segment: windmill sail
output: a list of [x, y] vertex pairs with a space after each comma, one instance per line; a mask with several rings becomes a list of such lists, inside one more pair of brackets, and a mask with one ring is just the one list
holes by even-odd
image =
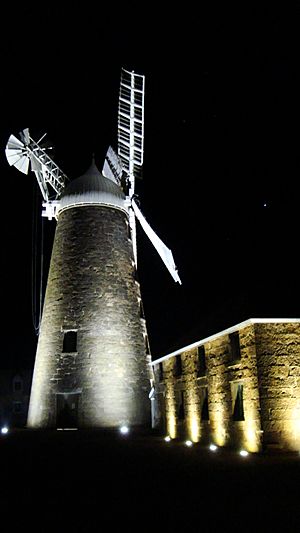
[[[119, 161], [123, 170], [127, 176], [129, 184], [128, 197], [132, 207], [129, 211], [129, 218], [132, 237], [134, 258], [137, 266], [136, 226], [135, 221], [135, 215], [142, 227], [163, 261], [175, 281], [181, 283], [174, 261], [172, 253], [155, 233], [148, 223], [134, 200], [135, 184], [135, 178], [140, 174], [143, 163], [144, 141], [144, 107], [145, 77], [134, 72], [130, 72], [122, 68], [119, 97], [118, 122], [118, 151]], [[112, 169], [112, 165], [107, 156], [107, 162], [104, 170], [109, 173]]]
[[5, 151], [9, 165], [14, 166], [24, 174], [28, 174], [29, 166], [31, 162], [31, 169], [35, 174], [42, 194], [45, 201], [49, 201], [50, 193], [48, 186], [49, 184], [58, 197], [63, 191], [67, 177], [39, 144], [40, 141], [36, 142], [30, 137], [28, 127], [19, 133], [20, 139], [11, 134], [10, 136]]
[[12, 134], [9, 138], [5, 151], [8, 162], [10, 166], [14, 166], [20, 171], [25, 174], [28, 174], [29, 164], [29, 159], [24, 143], [22, 142], [16, 137]]
[[120, 159], [111, 146], [109, 146], [106, 155], [103, 166], [102, 173], [106, 178], [110, 179], [116, 183], [120, 185], [123, 171]]
[[173, 257], [172, 251], [168, 248], [156, 234], [150, 226], [141, 212], [136, 203], [132, 198], [132, 206], [135, 214], [146, 234], [150, 240], [157, 251], [168, 270], [175, 281], [181, 283]]
[[130, 196], [134, 195], [135, 185], [135, 177], [140, 174], [143, 163], [144, 139], [144, 93], [145, 77], [122, 69], [121, 76], [119, 99], [118, 126], [118, 154], [122, 162], [122, 165], [129, 178], [130, 184]]

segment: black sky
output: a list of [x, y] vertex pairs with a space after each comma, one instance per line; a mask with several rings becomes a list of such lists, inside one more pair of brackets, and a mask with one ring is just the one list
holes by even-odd
[[[152, 8], [131, 1], [120, 11], [119, 7], [100, 12], [88, 6], [67, 8], [22, 8], [17, 21], [10, 8], [2, 19], [1, 46], [1, 132], [2, 220], [3, 360], [33, 360], [36, 340], [31, 319], [31, 234], [35, 175], [25, 176], [7, 165], [4, 150], [9, 135], [29, 126], [33, 136], [46, 131], [55, 148], [54, 159], [71, 179], [86, 171], [94, 151], [100, 170], [108, 144], [116, 145], [118, 94], [121, 66], [146, 75], [145, 122], [145, 154], [143, 180], [138, 186], [142, 209], [149, 222], [172, 251], [182, 279], [182, 286], [175, 284], [146, 237], [139, 230], [138, 267], [152, 353], [156, 356], [251, 317], [299, 317], [299, 219], [298, 215], [299, 169], [299, 12], [286, 9], [280, 12], [263, 6], [239, 11], [215, 6], [197, 11], [186, 3], [179, 8], [170, 7], [163, 12], [152, 3]], [[46, 264], [51, 248], [54, 223], [45, 222]]]

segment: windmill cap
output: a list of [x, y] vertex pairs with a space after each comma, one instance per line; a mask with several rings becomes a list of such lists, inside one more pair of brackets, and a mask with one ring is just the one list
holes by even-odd
[[93, 205], [103, 205], [122, 210], [128, 213], [128, 209], [125, 196], [121, 188], [115, 183], [101, 174], [93, 161], [88, 170], [81, 176], [70, 182], [63, 192], [59, 201], [60, 203], [58, 210], [58, 214], [62, 211], [74, 207]]

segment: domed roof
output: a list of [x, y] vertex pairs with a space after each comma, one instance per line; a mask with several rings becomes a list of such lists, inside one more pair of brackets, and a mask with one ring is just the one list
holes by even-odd
[[105, 205], [128, 211], [125, 200], [126, 198], [120, 186], [111, 180], [105, 177], [101, 174], [93, 161], [90, 167], [83, 175], [69, 183], [63, 192], [59, 201], [60, 203], [58, 210], [58, 213], [68, 208], [92, 204], [95, 205]]

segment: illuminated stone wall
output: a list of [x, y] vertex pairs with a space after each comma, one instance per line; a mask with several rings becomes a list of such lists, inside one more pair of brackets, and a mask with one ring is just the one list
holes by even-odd
[[[132, 244], [128, 236], [127, 215], [119, 210], [101, 206], [68, 208], [59, 215], [54, 242], [40, 333], [36, 357], [28, 421], [30, 427], [57, 426], [58, 409], [64, 406], [74, 410], [76, 425], [91, 427], [114, 427], [123, 424], [137, 426], [150, 424], [149, 379], [149, 368], [150, 356], [147, 352], [147, 344], [145, 320], [141, 317], [140, 290], [136, 277], [132, 253]], [[70, 331], [77, 331], [77, 345], [74, 353], [63, 349], [64, 335]]]
[[266, 444], [299, 450], [300, 446], [300, 323], [289, 323], [287, 324], [255, 324], [259, 383], [259, 392], [261, 400], [261, 409], [262, 427]]
[[[207, 421], [201, 423], [201, 389], [207, 385], [207, 379], [205, 376], [198, 378], [198, 370], [196, 349], [189, 352], [184, 352], [181, 354], [182, 366], [182, 375], [176, 376], [176, 358], [170, 358], [163, 363], [164, 375], [164, 379], [158, 383], [158, 389], [162, 393], [158, 396], [165, 406], [165, 426], [166, 431], [172, 438], [181, 437], [190, 437], [194, 442], [198, 442], [200, 438], [204, 439], [207, 434]], [[180, 409], [183, 395], [183, 409]], [[184, 418], [181, 417], [184, 413]]]
[[[206, 347], [208, 372], [210, 421], [211, 425], [211, 434], [215, 443], [219, 445], [227, 445], [240, 446], [250, 451], [258, 451], [260, 445], [261, 429], [260, 425], [258, 383], [257, 378], [254, 325], [239, 330], [240, 352], [240, 359], [236, 361], [231, 361], [230, 345], [229, 336], [226, 335], [208, 343]], [[244, 420], [233, 420], [234, 402], [234, 389], [240, 383], [243, 387], [243, 402]]]
[[[238, 330], [239, 344], [239, 357], [234, 360], [230, 337], [233, 331], [213, 336], [204, 343], [206, 364], [206, 373], [199, 372], [199, 360], [196, 346], [164, 360], [160, 363], [163, 377], [159, 371], [159, 364], [155, 365], [156, 397], [163, 413], [164, 429], [172, 438], [188, 438], [195, 442], [212, 442], [220, 446], [229, 446], [242, 448], [252, 452], [260, 451], [264, 445], [274, 442], [287, 449], [299, 449], [300, 445], [300, 327], [300, 323], [269, 324], [249, 323]], [[208, 420], [204, 419], [203, 401], [205, 388], [208, 394]], [[242, 410], [236, 410], [237, 393], [238, 389], [242, 396]], [[176, 361], [181, 356], [182, 370], [179, 376]], [[184, 406], [184, 418], [182, 412], [182, 402]]]

